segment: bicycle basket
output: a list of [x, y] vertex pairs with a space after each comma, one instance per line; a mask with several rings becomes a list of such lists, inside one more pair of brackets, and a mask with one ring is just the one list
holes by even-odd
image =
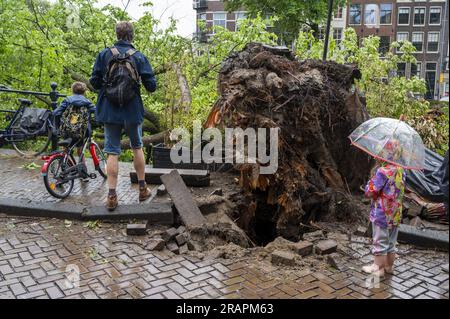
[[46, 132], [47, 128], [47, 121], [51, 114], [50, 110], [35, 108], [26, 108], [24, 111], [20, 120], [20, 127], [23, 132], [27, 134], [34, 135], [38, 135]]

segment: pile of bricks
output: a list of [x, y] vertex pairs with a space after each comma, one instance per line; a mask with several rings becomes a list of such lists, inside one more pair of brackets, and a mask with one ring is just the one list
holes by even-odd
[[149, 243], [146, 248], [151, 251], [161, 251], [165, 249], [165, 248], [175, 254], [178, 255], [187, 253], [188, 251], [199, 250], [198, 246], [195, 242], [191, 240], [190, 235], [184, 226], [179, 226], [178, 228], [172, 227], [168, 229], [159, 235], [151, 239]]
[[293, 266], [296, 264], [296, 260], [299, 258], [308, 256], [312, 254], [321, 255], [333, 255], [337, 250], [337, 242], [332, 239], [326, 239], [322, 231], [311, 233], [307, 235], [309, 236], [304, 236], [304, 239], [309, 239], [296, 242], [290, 242], [286, 241], [285, 249], [278, 249], [274, 250], [271, 254], [271, 262], [276, 265], [280, 265], [281, 264], [289, 266]]

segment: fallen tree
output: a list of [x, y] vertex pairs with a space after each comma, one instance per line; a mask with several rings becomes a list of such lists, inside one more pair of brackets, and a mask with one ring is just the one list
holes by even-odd
[[[157, 144], [165, 142], [168, 136], [168, 131], [164, 131], [150, 136], [145, 136], [142, 138], [143, 146], [145, 147], [150, 145], [151, 144]], [[131, 148], [129, 139], [125, 139], [121, 141], [121, 148], [122, 150], [126, 150]], [[102, 149], [104, 146], [104, 141], [100, 141], [99, 140], [98, 144]]]
[[245, 164], [238, 167], [241, 173], [240, 180], [244, 195], [239, 198], [239, 209], [236, 214], [237, 223], [254, 238], [265, 236], [282, 236], [289, 239], [299, 239], [303, 230], [303, 225], [322, 218], [354, 219], [361, 216], [350, 194], [351, 190], [359, 188], [366, 180], [371, 163], [367, 156], [350, 146], [348, 136], [354, 128], [369, 117], [356, 92], [351, 91], [355, 79], [360, 78], [360, 72], [352, 66], [314, 60], [297, 61], [288, 49], [270, 47], [252, 42], [241, 52], [232, 54], [223, 64], [219, 77], [219, 99], [213, 107], [207, 120], [205, 127], [218, 126], [248, 128], [279, 128], [279, 167], [277, 173], [270, 175], [259, 175], [259, 164]]

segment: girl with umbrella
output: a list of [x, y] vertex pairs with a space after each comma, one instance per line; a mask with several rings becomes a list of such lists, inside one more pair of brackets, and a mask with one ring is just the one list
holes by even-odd
[[377, 160], [377, 166], [374, 174], [365, 188], [365, 196], [371, 199], [370, 220], [372, 224], [373, 243], [372, 252], [374, 256], [374, 261], [372, 265], [362, 267], [366, 273], [382, 276], [386, 273], [392, 274], [394, 270], [395, 255], [398, 232], [398, 227], [401, 221], [405, 187], [406, 169], [422, 169], [424, 164], [425, 148], [419, 134], [403, 121], [385, 118], [374, 118], [364, 123], [355, 130], [350, 136], [351, 143], [372, 156]]

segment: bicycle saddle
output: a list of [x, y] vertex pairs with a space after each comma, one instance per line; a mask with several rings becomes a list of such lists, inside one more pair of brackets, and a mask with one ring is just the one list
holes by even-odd
[[28, 106], [32, 104], [33, 102], [29, 100], [20, 98], [17, 100], [22, 104], [24, 104]]
[[58, 142], [59, 147], [60, 146], [62, 146], [66, 147], [71, 145], [73, 141], [73, 139], [72, 138], [68, 138], [66, 139]]

